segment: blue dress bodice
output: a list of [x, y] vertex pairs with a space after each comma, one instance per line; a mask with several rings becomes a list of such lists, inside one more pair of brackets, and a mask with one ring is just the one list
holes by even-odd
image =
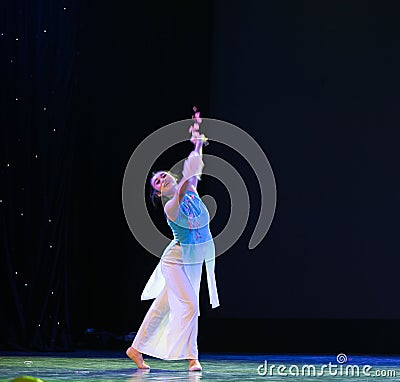
[[173, 221], [167, 218], [167, 222], [173, 233], [175, 240], [182, 244], [200, 244], [212, 240], [211, 233], [209, 227], [209, 212], [197, 193], [193, 191], [186, 191], [186, 192], [181, 202], [177, 218]]

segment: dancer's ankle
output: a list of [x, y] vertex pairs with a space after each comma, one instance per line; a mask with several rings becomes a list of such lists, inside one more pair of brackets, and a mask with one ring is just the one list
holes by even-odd
[[149, 365], [147, 365], [143, 359], [142, 354], [141, 352], [131, 346], [126, 351], [127, 356], [133, 361], [134, 361], [139, 369], [150, 369]]
[[189, 371], [201, 371], [202, 369], [202, 367], [198, 359], [188, 359], [188, 363]]

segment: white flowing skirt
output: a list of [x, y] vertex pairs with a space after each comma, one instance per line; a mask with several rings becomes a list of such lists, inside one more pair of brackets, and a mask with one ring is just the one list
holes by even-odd
[[[198, 297], [199, 291], [194, 289], [182, 263], [182, 248], [178, 245], [173, 245], [163, 255], [161, 259], [161, 271], [166, 283], [161, 292], [153, 302], [142, 323], [132, 344], [133, 347], [142, 353], [158, 358], [171, 360], [188, 359], [198, 359], [198, 353], [197, 342], [198, 326], [199, 304]], [[197, 267], [196, 271], [201, 273], [202, 264], [197, 264], [192, 267]]]

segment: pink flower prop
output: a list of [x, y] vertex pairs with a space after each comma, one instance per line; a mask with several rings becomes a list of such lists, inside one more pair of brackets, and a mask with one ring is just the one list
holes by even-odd
[[[193, 110], [195, 112], [193, 116], [192, 114], [192, 120], [195, 122], [189, 128], [189, 133], [193, 134], [190, 140], [190, 141], [194, 143], [196, 142], [196, 140], [200, 138], [199, 126], [202, 122], [202, 118], [200, 116], [200, 112], [198, 111], [196, 105], [195, 107], [194, 105]], [[207, 138], [206, 139], [202, 133], [201, 137], [204, 137], [201, 139], [205, 139], [204, 144], [205, 146], [208, 145]]]
[[192, 119], [196, 121], [199, 124], [203, 123], [202, 122], [202, 120], [200, 116], [200, 112], [198, 112], [196, 107], [193, 107], [193, 110], [196, 112], [194, 113], [196, 114], [192, 115]]
[[192, 119], [196, 120], [197, 123], [200, 124], [202, 123], [202, 119], [200, 117], [200, 112], [196, 112], [194, 116], [192, 116]]

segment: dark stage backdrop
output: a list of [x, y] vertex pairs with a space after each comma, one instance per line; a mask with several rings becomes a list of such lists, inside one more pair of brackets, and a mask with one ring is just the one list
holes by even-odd
[[[218, 1], [214, 8], [210, 113], [213, 117], [233, 122], [251, 134], [260, 144], [269, 158], [276, 177], [278, 198], [275, 219], [264, 242], [251, 253], [244, 247], [254, 226], [250, 223], [246, 236], [220, 260], [219, 280], [224, 307], [211, 315], [218, 317], [320, 318], [400, 318], [400, 306], [395, 303], [398, 289], [396, 276], [400, 265], [400, 238], [397, 234], [400, 205], [400, 179], [398, 175], [398, 145], [400, 134], [398, 127], [400, 73], [399, 28], [391, 4], [365, 1], [291, 2], [240, 2]], [[252, 194], [255, 201], [252, 211], [256, 216], [258, 190], [254, 186]]]
[[[1, 177], [2, 281], [2, 346], [67, 349], [79, 342], [87, 328], [120, 334], [137, 330], [151, 302], [140, 302], [140, 294], [158, 261], [135, 241], [124, 218], [121, 197], [122, 180], [127, 162], [135, 148], [153, 131], [173, 121], [190, 118], [193, 104], [198, 106], [204, 117], [223, 119], [242, 128], [260, 144], [270, 161], [276, 180], [278, 197], [275, 218], [265, 240], [251, 252], [247, 246], [257, 220], [260, 201], [257, 179], [245, 159], [224, 145], [211, 142], [206, 151], [233, 163], [247, 184], [252, 206], [248, 225], [236, 244], [216, 261], [221, 308], [210, 310], [205, 281], [202, 285], [199, 342], [200, 350], [247, 351], [395, 351], [395, 342], [388, 344], [387, 338], [399, 339], [400, 308], [396, 302], [399, 243], [395, 222], [399, 211], [399, 183], [396, 150], [400, 134], [396, 128], [399, 97], [399, 34], [394, 3], [359, 1], [296, 1], [136, 2], [135, 6], [106, 2], [5, 2], [2, 31]], [[214, 196], [219, 207], [210, 227], [215, 235], [226, 225], [229, 202], [226, 189], [216, 180], [204, 175], [198, 192]], [[160, 156], [153, 169], [169, 168], [191, 148], [183, 142]], [[149, 212], [160, 230], [170, 235], [160, 207], [154, 209], [147, 200]]]
[[72, 349], [70, 287], [74, 273], [71, 269], [72, 249], [72, 192], [75, 151], [75, 128], [78, 50], [77, 46], [79, 25], [77, 4], [71, 6], [71, 2], [37, 1], [1, 1], [0, 32], [1, 109], [0, 164], [1, 179], [0, 200], [1, 254], [1, 344], [19, 349], [63, 350]]

